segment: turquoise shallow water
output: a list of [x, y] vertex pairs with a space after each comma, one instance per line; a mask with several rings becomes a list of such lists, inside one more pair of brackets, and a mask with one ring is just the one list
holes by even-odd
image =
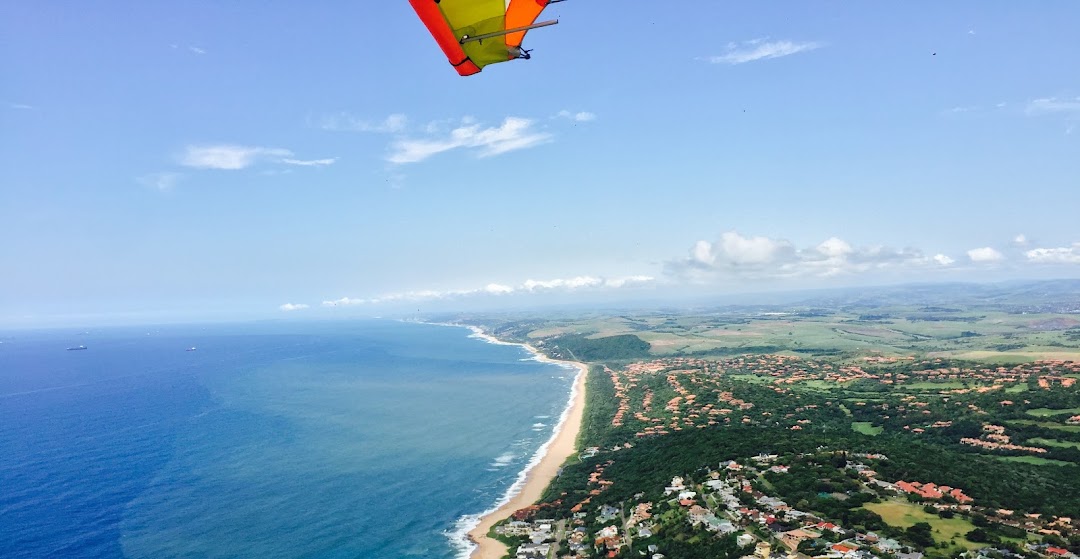
[[[450, 558], [463, 554], [458, 536], [465, 519], [494, 505], [551, 433], [566, 402], [574, 371], [535, 361], [520, 347], [484, 343], [462, 328], [380, 321], [369, 322], [250, 324], [0, 334], [0, 495], [0, 557], [211, 557]], [[70, 353], [63, 348], [81, 344], [89, 349]]]

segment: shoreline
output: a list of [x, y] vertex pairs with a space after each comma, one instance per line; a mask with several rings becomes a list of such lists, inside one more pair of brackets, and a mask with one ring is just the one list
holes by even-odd
[[509, 494], [503, 503], [480, 517], [477, 525], [468, 531], [467, 537], [477, 547], [469, 554], [470, 559], [500, 559], [509, 553], [509, 549], [501, 542], [487, 536], [494, 524], [510, 516], [517, 510], [534, 504], [540, 497], [558, 473], [563, 463], [577, 451], [577, 439], [580, 432], [583, 416], [588, 365], [577, 362], [552, 359], [529, 344], [505, 342], [485, 333], [478, 327], [468, 326], [475, 336], [490, 343], [505, 345], [520, 345], [535, 356], [536, 361], [555, 364], [577, 369], [567, 406], [554, 430], [552, 437], [537, 453], [541, 457], [525, 471], [524, 482], [516, 492]]

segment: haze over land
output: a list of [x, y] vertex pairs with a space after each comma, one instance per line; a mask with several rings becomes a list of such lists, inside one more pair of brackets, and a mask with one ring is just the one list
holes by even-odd
[[[492, 534], [519, 556], [572, 558], [613, 557], [881, 559], [898, 558], [1008, 559], [1075, 558], [1080, 551], [1080, 324], [1080, 281], [980, 284], [825, 291], [766, 303], [652, 309], [446, 315], [437, 317], [481, 327], [504, 339], [525, 341], [550, 356], [591, 363], [579, 448], [536, 505], [514, 511], [513, 520], [496, 524]], [[481, 542], [481, 551], [501, 550]]]

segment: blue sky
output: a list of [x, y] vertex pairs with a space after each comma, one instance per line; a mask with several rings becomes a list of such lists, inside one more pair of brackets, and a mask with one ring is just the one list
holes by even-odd
[[6, 3], [0, 18], [0, 325], [121, 320], [379, 314], [401, 307], [509, 307], [570, 300], [606, 300], [882, 283], [1080, 276], [1080, 45], [1074, 34], [1080, 6], [1071, 2], [911, 2], [898, 5], [682, 2], [677, 5], [576, 0], [550, 6], [544, 15], [562, 23], [529, 34], [534, 60], [494, 65], [472, 78], [458, 78], [405, 1], [359, 4], [105, 2], [81, 9], [57, 2]]

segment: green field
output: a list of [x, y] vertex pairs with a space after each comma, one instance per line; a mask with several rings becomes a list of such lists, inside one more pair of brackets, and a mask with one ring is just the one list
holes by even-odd
[[745, 382], [759, 384], [771, 384], [775, 380], [770, 377], [752, 374], [746, 373], [748, 374], [735, 374], [730, 377]]
[[870, 306], [835, 307], [831, 301], [819, 303], [824, 308], [808, 313], [800, 306], [769, 313], [759, 308], [732, 308], [719, 313], [689, 314], [665, 310], [615, 315], [592, 313], [582, 317], [554, 319], [525, 318], [515, 330], [522, 338], [537, 339], [574, 333], [596, 338], [624, 334], [636, 334], [651, 345], [651, 353], [658, 356], [717, 353], [732, 355], [744, 351], [748, 353], [796, 353], [803, 356], [826, 355], [844, 358], [869, 354], [900, 357], [916, 355], [1008, 363], [1048, 359], [1080, 361], [1080, 344], [1061, 329], [1080, 324], [1074, 317], [1052, 312], [1018, 314], [978, 301], [968, 301], [945, 310], [925, 306], [929, 301], [917, 302], [907, 295], [901, 299], [890, 295]]
[[1035, 417], [1048, 417], [1056, 415], [1076, 415], [1080, 414], [1080, 408], [1057, 409], [1047, 408], [1037, 408], [1028, 410], [1026, 413]]
[[867, 435], [872, 436], [878, 435], [884, 431], [884, 428], [880, 426], [875, 426], [870, 422], [852, 422], [852, 429], [857, 432]]
[[1027, 362], [1042, 360], [1080, 361], [1080, 351], [1061, 351], [1048, 348], [1044, 350], [1032, 350], [1001, 352], [997, 351], [979, 350], [951, 353], [952, 357], [963, 359], [986, 361], [998, 363]]
[[1065, 466], [1072, 465], [1072, 463], [1064, 461], [1056, 460], [1035, 456], [995, 456], [994, 458], [1004, 461], [1025, 463], [1037, 465], [1046, 465]]
[[840, 383], [822, 380], [810, 380], [800, 383], [803, 387], [814, 390], [829, 390], [841, 388], [846, 386], [851, 383]]
[[899, 391], [909, 390], [928, 391], [951, 390], [964, 388], [964, 383], [960, 381], [934, 382], [930, 381], [917, 381], [915, 382], [905, 383], [896, 385], [896, 389]]
[[1065, 425], [1057, 423], [1044, 421], [1024, 420], [1011, 420], [1006, 423], [1021, 425], [1035, 425], [1046, 428], [1069, 432], [1080, 432], [1080, 425]]
[[1062, 441], [1054, 439], [1037, 438], [1033, 438], [1028, 440], [1029, 443], [1039, 445], [1064, 448], [1075, 448], [1080, 449], [1080, 442]]
[[943, 519], [936, 515], [925, 512], [921, 506], [898, 500], [891, 500], [879, 503], [868, 503], [863, 507], [880, 515], [887, 524], [897, 527], [906, 528], [920, 522], [929, 523], [933, 529], [933, 536], [935, 541], [944, 542], [955, 540], [959, 546], [969, 549], [977, 549], [985, 545], [968, 541], [963, 535], [974, 529], [973, 525], [967, 520], [959, 516], [949, 519]]

